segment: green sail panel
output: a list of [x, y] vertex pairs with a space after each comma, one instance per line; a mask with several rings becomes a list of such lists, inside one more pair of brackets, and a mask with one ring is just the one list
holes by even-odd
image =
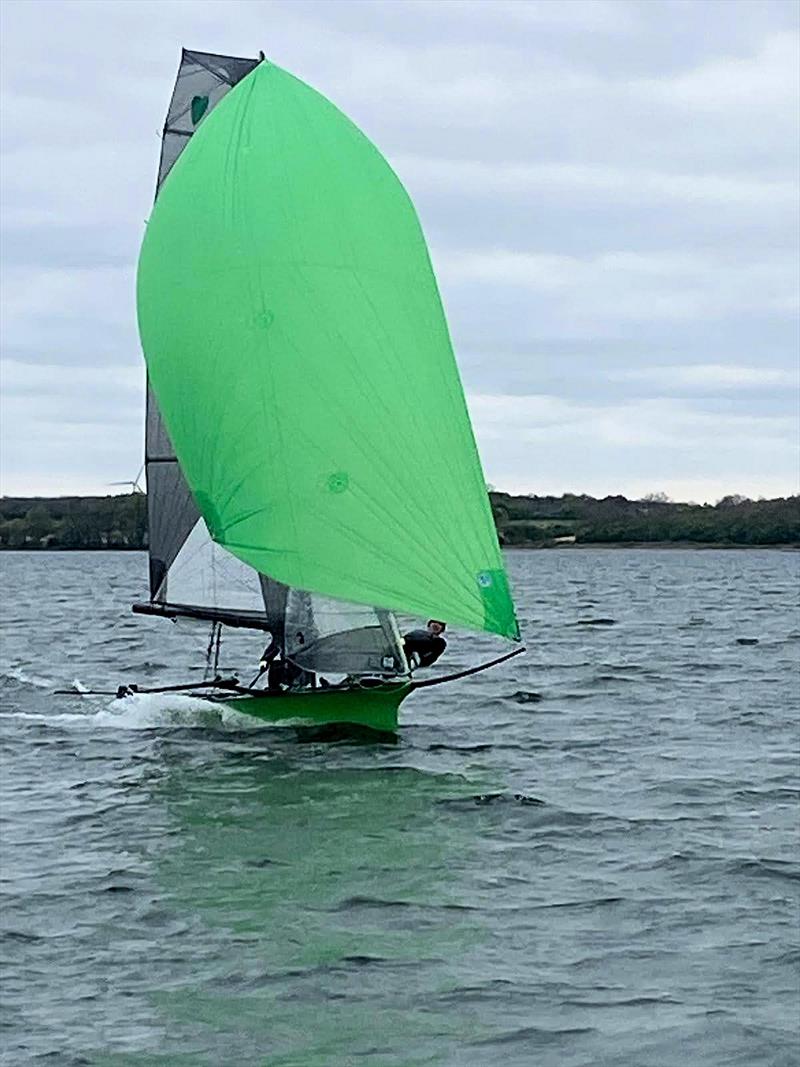
[[517, 623], [449, 334], [423, 234], [412, 203], [393, 171], [371, 142], [323, 96], [275, 65], [262, 62], [207, 115], [164, 183], [148, 224], [137, 273], [139, 327], [150, 378], [181, 467], [214, 540], [257, 570], [292, 587], [518, 638]]

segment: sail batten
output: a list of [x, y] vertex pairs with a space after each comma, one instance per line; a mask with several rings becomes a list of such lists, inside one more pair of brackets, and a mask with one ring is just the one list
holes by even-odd
[[[137, 281], [140, 334], [169, 449], [152, 447], [153, 471], [180, 471], [217, 560], [233, 556], [257, 578], [253, 587], [269, 611], [270, 582], [282, 590], [288, 653], [290, 613], [323, 612], [324, 597], [378, 611], [378, 620], [363, 623], [313, 639], [317, 653], [361, 655], [357, 630], [395, 640], [380, 612], [405, 611], [517, 639], [518, 629], [479, 459], [427, 246], [412, 204], [395, 174], [371, 142], [324, 97], [275, 65], [252, 63], [237, 84], [210, 93], [175, 96], [177, 134], [196, 116], [199, 126], [174, 160], [164, 144], [170, 179], [162, 183], [143, 244]], [[204, 73], [221, 57], [205, 57]], [[194, 526], [180, 532], [183, 547]], [[166, 566], [177, 573], [177, 553]], [[168, 464], [173, 445], [178, 464]]]

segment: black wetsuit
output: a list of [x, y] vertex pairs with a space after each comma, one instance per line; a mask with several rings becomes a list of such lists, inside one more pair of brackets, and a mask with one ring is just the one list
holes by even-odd
[[428, 630], [415, 630], [404, 635], [404, 650], [410, 666], [413, 662], [412, 657], [416, 657], [418, 667], [422, 668], [431, 666], [442, 654], [446, 647], [446, 642], [443, 637], [431, 634]]
[[269, 664], [268, 679], [268, 688], [272, 691], [280, 691], [286, 688], [294, 690], [313, 686], [314, 674], [303, 669], [291, 661], [283, 659], [275, 659]]

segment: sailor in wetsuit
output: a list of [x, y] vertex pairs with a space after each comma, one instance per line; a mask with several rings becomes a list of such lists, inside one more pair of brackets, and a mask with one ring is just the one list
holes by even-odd
[[404, 648], [407, 660], [412, 670], [431, 666], [442, 654], [446, 647], [446, 641], [442, 636], [447, 624], [438, 620], [429, 620], [425, 629], [415, 630], [404, 635]]
[[[267, 688], [272, 692], [279, 692], [287, 689], [292, 690], [313, 687], [314, 683], [314, 673], [305, 670], [287, 658], [278, 641], [274, 637], [262, 655], [259, 665], [259, 679], [266, 671], [267, 675]], [[303, 644], [303, 635], [299, 631], [297, 635], [299, 643]]]

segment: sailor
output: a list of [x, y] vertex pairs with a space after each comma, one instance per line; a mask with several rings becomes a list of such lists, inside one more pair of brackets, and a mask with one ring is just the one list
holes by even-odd
[[267, 686], [270, 691], [275, 692], [286, 690], [297, 690], [314, 687], [315, 679], [314, 673], [304, 669], [285, 657], [274, 658], [268, 667]]
[[[313, 673], [305, 670], [287, 658], [277, 638], [274, 635], [262, 654], [259, 664], [259, 678], [267, 673], [267, 688], [273, 692], [279, 692], [288, 689], [294, 690], [313, 687], [315, 678]], [[300, 645], [304, 644], [304, 638], [302, 632], [297, 632], [295, 641]]]
[[280, 656], [281, 650], [280, 643], [273, 634], [261, 657], [259, 663], [259, 673], [256, 678], [257, 682], [266, 672], [268, 689], [272, 691], [280, 691], [284, 682], [282, 660]]
[[262, 654], [259, 664], [259, 668], [262, 674], [267, 671], [280, 652], [281, 648], [280, 644], [277, 639], [273, 636]]
[[404, 649], [408, 663], [412, 670], [431, 666], [442, 654], [446, 647], [446, 640], [441, 636], [446, 628], [446, 624], [441, 621], [432, 619], [427, 622], [426, 629], [414, 630], [404, 635]]

